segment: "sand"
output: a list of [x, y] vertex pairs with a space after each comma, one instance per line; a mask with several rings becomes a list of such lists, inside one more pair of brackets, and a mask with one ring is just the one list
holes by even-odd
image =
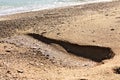
[[120, 39], [119, 41], [120, 33], [120, 1], [113, 1], [115, 2], [97, 3], [75, 6], [45, 10], [32, 12], [22, 13], [10, 15], [0, 17], [0, 80], [120, 80], [120, 60], [119, 62], [120, 54]]

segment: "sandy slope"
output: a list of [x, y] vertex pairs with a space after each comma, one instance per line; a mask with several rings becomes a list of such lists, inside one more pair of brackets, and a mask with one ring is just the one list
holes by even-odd
[[[48, 10], [33, 12], [17, 14], [8, 16], [1, 17], [0, 22], [0, 80], [120, 80], [119, 70], [120, 64], [119, 60], [120, 56], [119, 52], [120, 44], [119, 38], [120, 36], [120, 1], [116, 1], [118, 2], [102, 3], [92, 4], [79, 6], [69, 7], [56, 9]], [[115, 73], [114, 69], [118, 68], [117, 72]]]

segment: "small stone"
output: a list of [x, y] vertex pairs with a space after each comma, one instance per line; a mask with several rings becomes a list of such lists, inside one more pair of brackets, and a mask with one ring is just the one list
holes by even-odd
[[57, 62], [53, 60], [52, 62], [53, 64]]
[[120, 67], [117, 67], [113, 69], [114, 71], [114, 73], [119, 74], [120, 74]]
[[34, 61], [30, 61], [29, 64], [34, 65]]
[[41, 63], [39, 64], [42, 66], [45, 64]]
[[105, 14], [105, 16], [108, 16], [108, 14]]
[[60, 35], [60, 33], [57, 33], [57, 35]]
[[48, 32], [42, 32], [41, 35], [43, 35]]
[[10, 50], [6, 50], [6, 52], [12, 52]]
[[94, 39], [92, 42], [96, 42]]
[[7, 46], [4, 46], [4, 48], [7, 48]]
[[1, 60], [0, 62], [0, 67], [3, 67], [4, 65], [4, 64]]
[[21, 70], [17, 70], [18, 73], [23, 73], [25, 71]]
[[82, 65], [85, 67], [89, 65], [87, 64]]
[[111, 31], [112, 31], [116, 30], [112, 28]]
[[35, 63], [36, 66], [39, 66], [39, 63]]
[[8, 69], [7, 73], [10, 74], [11, 73]]
[[42, 70], [47, 71], [47, 69], [45, 68]]
[[89, 80], [87, 79], [79, 79], [82, 80]]

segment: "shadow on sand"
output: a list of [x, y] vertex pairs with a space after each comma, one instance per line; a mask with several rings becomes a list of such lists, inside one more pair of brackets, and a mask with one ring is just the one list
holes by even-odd
[[26, 34], [29, 36], [33, 37], [33, 38], [38, 40], [46, 44], [51, 44], [52, 43], [57, 44], [64, 48], [68, 53], [73, 54], [77, 56], [92, 60], [96, 62], [102, 62], [102, 60], [113, 58], [115, 54], [113, 52], [111, 49], [112, 48], [107, 47], [103, 47], [95, 46], [82, 45], [74, 44], [69, 42], [58, 40], [53, 39], [45, 37], [41, 35], [33, 33]]

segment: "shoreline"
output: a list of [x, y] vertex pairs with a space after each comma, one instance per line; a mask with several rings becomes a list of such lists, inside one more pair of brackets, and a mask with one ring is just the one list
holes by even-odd
[[58, 6], [49, 8], [38, 9], [30, 10], [22, 10], [24, 11], [20, 10], [22, 11], [17, 11], [16, 13], [16, 11], [11, 13], [1, 14], [0, 17], [3, 16], [15, 15], [16, 14], [26, 13], [40, 11], [49, 10], [61, 8], [73, 7], [74, 6], [79, 6], [92, 4], [101, 3], [114, 2], [112, 0], [110, 1], [100, 1], [86, 2], [75, 4], [73, 4], [65, 6], [66, 5], [62, 6]]
[[[99, 9], [100, 7], [99, 6], [102, 5], [106, 7], [104, 8], [111, 7], [112, 2], [113, 3], [120, 2], [118, 1], [113, 0], [113, 1], [106, 2], [108, 1], [104, 2], [92, 3], [91, 3], [80, 5], [76, 5], [68, 6], [60, 7], [56, 8], [46, 9], [35, 11], [31, 11], [18, 13], [5, 15], [1, 16], [3, 15], [0, 15], [0, 21], [3, 20], [9, 20], [17, 18], [25, 17], [27, 14], [29, 15], [34, 14], [41, 13], [42, 14], [46, 13], [51, 12], [62, 10], [70, 9], [75, 8], [78, 6], [78, 7], [82, 7], [80, 9], [84, 8], [84, 9], [88, 9], [86, 8], [91, 9], [92, 6], [94, 10], [95, 8], [94, 6], [98, 7], [96, 9]], [[104, 4], [108, 4], [108, 6], [107, 6]], [[90, 8], [87, 7], [90, 6]], [[97, 5], [98, 3], [98, 6]], [[109, 6], [109, 4], [110, 4], [110, 5]], [[113, 5], [112, 4], [112, 6], [113, 6]], [[101, 9], [102, 9], [103, 8], [101, 8]], [[81, 11], [82, 11], [82, 10], [81, 9]], [[87, 10], [85, 10], [85, 11], [86, 11]], [[20, 16], [19, 17], [19, 15], [20, 15]], [[24, 15], [25, 15], [25, 16], [24, 16]]]

